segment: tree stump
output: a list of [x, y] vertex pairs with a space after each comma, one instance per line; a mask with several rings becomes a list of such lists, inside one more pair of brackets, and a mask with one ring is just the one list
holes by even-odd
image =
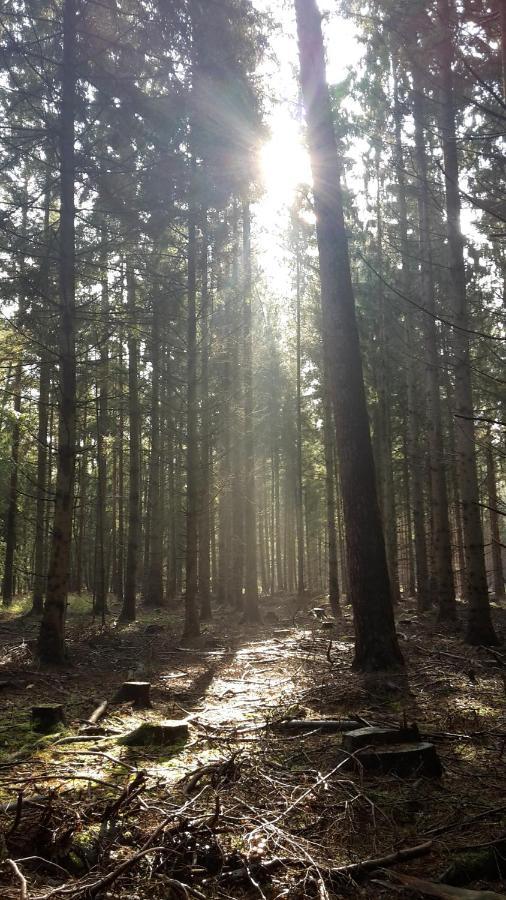
[[64, 723], [64, 713], [62, 704], [45, 704], [32, 707], [31, 712], [32, 726], [35, 731], [46, 734], [56, 730], [60, 724]]
[[189, 735], [189, 727], [188, 720], [167, 720], [158, 723], [150, 722], [143, 723], [139, 727], [120, 738], [119, 743], [126, 746], [161, 746], [174, 745], [187, 739]]
[[406, 741], [409, 742], [416, 742], [420, 741], [420, 734], [416, 725], [398, 728], [369, 726], [350, 730], [344, 735], [342, 747], [348, 752], [353, 753], [363, 747], [390, 744], [395, 744]]
[[366, 771], [375, 774], [395, 774], [401, 777], [407, 777], [415, 775], [433, 777], [440, 777], [443, 771], [441, 762], [433, 744], [427, 742], [409, 743], [388, 747], [378, 747], [369, 750], [365, 749], [357, 751], [354, 759], [350, 759], [350, 766], [356, 760]]
[[150, 682], [132, 681], [130, 682], [124, 682], [114, 697], [114, 702], [132, 702], [136, 708], [151, 708], [150, 695], [150, 690], [151, 686]]

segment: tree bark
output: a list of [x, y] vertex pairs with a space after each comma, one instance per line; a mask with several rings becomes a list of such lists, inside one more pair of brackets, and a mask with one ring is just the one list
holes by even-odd
[[106, 443], [108, 432], [108, 389], [109, 367], [108, 339], [109, 298], [106, 243], [107, 235], [104, 227], [102, 231], [101, 268], [101, 302], [100, 311], [101, 327], [99, 331], [100, 353], [99, 382], [97, 404], [97, 556], [95, 591], [95, 612], [105, 615], [107, 608], [107, 573], [105, 545], [108, 532], [107, 511], [108, 507], [107, 486], [107, 452]]
[[208, 240], [207, 211], [203, 210], [203, 217], [201, 260], [201, 424], [201, 475], [199, 541], [199, 577], [200, 615], [202, 621], [208, 621], [212, 618], [210, 580], [210, 507], [211, 503], [210, 480], [211, 425], [209, 387], [210, 325], [209, 321], [210, 307], [208, 264]]
[[244, 314], [244, 415], [245, 427], [244, 431], [245, 487], [244, 531], [245, 551], [245, 621], [254, 623], [260, 620], [258, 600], [257, 549], [257, 530], [256, 526], [257, 512], [256, 498], [254, 413], [252, 301], [251, 264], [251, 222], [249, 202], [245, 201], [242, 208], [243, 214], [243, 292]]
[[146, 562], [145, 593], [144, 602], [146, 606], [160, 607], [164, 604], [163, 585], [163, 531], [161, 485], [161, 464], [160, 399], [161, 365], [161, 335], [162, 331], [161, 298], [159, 294], [161, 288], [156, 277], [153, 289], [152, 313], [151, 360], [152, 365], [151, 384], [151, 444], [149, 466], [149, 551]]
[[453, 576], [445, 450], [443, 440], [442, 418], [439, 373], [441, 363], [438, 336], [435, 318], [436, 312], [429, 210], [429, 189], [424, 130], [424, 103], [419, 68], [420, 62], [416, 59], [412, 68], [413, 84], [413, 111], [415, 127], [415, 155], [419, 182], [418, 205], [421, 287], [422, 301], [425, 312], [424, 321], [425, 344], [427, 348], [426, 387], [427, 422], [430, 471], [430, 505], [432, 521], [431, 545], [431, 557], [433, 561], [430, 580], [432, 597], [438, 604], [439, 621], [456, 621], [455, 589]]
[[296, 264], [296, 417], [297, 439], [297, 462], [296, 495], [297, 550], [297, 592], [299, 597], [304, 596], [304, 523], [303, 494], [303, 457], [302, 434], [302, 413], [301, 358], [301, 269], [300, 246], [300, 229], [299, 222], [295, 220]]
[[62, 663], [65, 658], [65, 636], [64, 627], [70, 575], [76, 440], [75, 267], [75, 167], [76, 39], [76, 0], [65, 0], [63, 8], [63, 52], [60, 120], [60, 223], [59, 277], [60, 297], [59, 324], [59, 405], [58, 458], [53, 526], [46, 597], [39, 635], [38, 648], [40, 658], [43, 663]]
[[328, 579], [329, 601], [332, 612], [336, 618], [340, 613], [340, 597], [338, 571], [338, 558], [336, 516], [336, 498], [334, 481], [333, 434], [331, 405], [328, 390], [327, 379], [325, 379], [323, 400], [324, 408], [324, 421], [323, 425], [324, 437], [326, 502], [327, 525], [328, 563]]
[[128, 332], [128, 402], [129, 424], [129, 482], [128, 505], [128, 529], [124, 595], [121, 617], [122, 621], [136, 621], [136, 606], [138, 567], [141, 533], [140, 482], [140, 414], [138, 372], [138, 342], [136, 330], [136, 321], [137, 313], [135, 275], [132, 269], [128, 266], [126, 275], [127, 281]]
[[15, 555], [17, 539], [18, 487], [18, 478], [20, 438], [21, 393], [22, 377], [22, 364], [20, 360], [15, 365], [12, 393], [13, 391], [13, 409], [14, 417], [11, 440], [11, 451], [8, 502], [5, 523], [5, 532], [6, 538], [4, 572], [2, 586], [2, 594], [3, 606], [7, 607], [12, 604], [15, 588]]
[[[188, 224], [187, 273], [187, 498], [186, 521], [186, 579], [184, 635], [187, 639], [200, 634], [199, 614], [197, 606], [197, 580], [198, 540], [199, 464], [197, 438], [197, 345], [196, 282], [197, 248], [196, 213], [193, 199], [190, 199]], [[195, 175], [195, 164], [192, 160], [192, 183]], [[196, 189], [193, 182], [190, 190]]]
[[492, 566], [492, 583], [495, 600], [499, 602], [505, 600], [505, 591], [500, 529], [499, 522], [497, 484], [493, 448], [491, 441], [491, 432], [488, 428], [486, 450], [486, 468], [487, 490], [489, 508], [488, 512], [489, 516]]
[[471, 378], [466, 295], [466, 280], [460, 219], [461, 209], [459, 186], [459, 169], [456, 136], [452, 66], [453, 48], [451, 33], [451, 9], [449, 0], [438, 0], [438, 14], [442, 29], [442, 39], [439, 43], [439, 62], [442, 88], [441, 101], [441, 135], [443, 149], [451, 298], [454, 326], [452, 333], [452, 356], [455, 380], [455, 417], [456, 461], [460, 485], [465, 562], [465, 595], [468, 606], [466, 641], [474, 645], [496, 645], [498, 641], [491, 619], [479, 502], [480, 498], [476, 462], [473, 395]]
[[335, 416], [346, 531], [349, 582], [354, 614], [355, 636], [355, 668], [368, 671], [400, 668], [404, 664], [395, 631], [392, 598], [377, 493], [350, 267], [342, 201], [338, 153], [326, 80], [321, 19], [315, 0], [295, 0], [297, 20], [302, 91], [307, 119], [319, 256], [324, 338], [331, 366], [329, 375]]

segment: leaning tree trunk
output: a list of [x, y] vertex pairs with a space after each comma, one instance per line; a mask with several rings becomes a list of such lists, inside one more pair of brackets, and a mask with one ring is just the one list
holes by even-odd
[[138, 343], [136, 331], [136, 296], [135, 275], [131, 268], [127, 268], [127, 298], [129, 322], [128, 327], [128, 403], [129, 425], [129, 481], [128, 504], [128, 528], [124, 594], [121, 616], [122, 621], [135, 621], [139, 555], [141, 536], [140, 477], [140, 413], [138, 371]]
[[354, 614], [355, 634], [355, 668], [368, 671], [403, 667], [403, 661], [395, 630], [392, 599], [378, 499], [362, 368], [362, 364], [343, 211], [338, 153], [326, 80], [321, 19], [315, 0], [295, 0], [297, 19], [302, 92], [306, 110], [319, 257], [324, 339], [331, 364], [330, 383], [335, 416], [346, 531], [349, 582]]
[[53, 526], [46, 596], [38, 643], [39, 656], [43, 663], [62, 663], [65, 657], [65, 638], [64, 627], [70, 575], [76, 430], [75, 273], [75, 159], [76, 47], [76, 0], [65, 0], [63, 8], [63, 57], [60, 120], [60, 223], [59, 276], [60, 298], [59, 323], [59, 398], [58, 457]]
[[442, 29], [442, 39], [439, 43], [439, 61], [442, 84], [441, 107], [441, 130], [444, 164], [451, 301], [453, 314], [452, 351], [455, 381], [455, 428], [456, 462], [460, 485], [465, 561], [465, 595], [468, 606], [468, 617], [466, 639], [469, 644], [497, 645], [497, 639], [491, 619], [480, 511], [480, 499], [476, 459], [473, 397], [471, 375], [466, 295], [466, 279], [460, 218], [461, 212], [452, 69], [453, 49], [450, 28], [451, 13], [449, 0], [439, 0], [438, 11]]

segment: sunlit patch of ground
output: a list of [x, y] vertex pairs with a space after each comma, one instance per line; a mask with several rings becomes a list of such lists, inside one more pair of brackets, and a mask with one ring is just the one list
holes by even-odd
[[[116, 626], [114, 616], [105, 629], [90, 618], [88, 600], [77, 603], [68, 623], [72, 665], [56, 672], [40, 671], [32, 656], [37, 623], [10, 612], [0, 628], [0, 680], [7, 680], [0, 726], [0, 800], [12, 804], [0, 817], [6, 828], [12, 821], [18, 795], [43, 797], [38, 808], [25, 808], [18, 855], [28, 855], [22, 840], [35, 840], [30, 829], [51, 795], [56, 846], [67, 829], [90, 844], [100, 819], [141, 772], [144, 780], [139, 796], [119, 814], [117, 835], [97, 867], [102, 872], [135, 852], [164, 815], [186, 808], [200, 835], [193, 850], [192, 826], [181, 838], [182, 868], [167, 869], [165, 860], [152, 855], [116, 884], [116, 897], [166, 898], [165, 874], [194, 879], [206, 897], [237, 898], [259, 893], [251, 881], [218, 881], [212, 872], [212, 854], [221, 854], [220, 866], [257, 865], [283, 859], [260, 887], [266, 898], [305, 897], [323, 891], [325, 867], [351, 862], [419, 842], [436, 830], [443, 835], [424, 862], [413, 861], [407, 871], [437, 876], [457, 847], [492, 839], [506, 826], [506, 816], [488, 814], [506, 791], [503, 759], [506, 725], [503, 678], [497, 660], [485, 650], [464, 648], [458, 637], [441, 634], [428, 617], [418, 620], [413, 610], [403, 614], [402, 646], [409, 665], [408, 679], [364, 678], [351, 671], [352, 623], [348, 607], [333, 629], [323, 631], [303, 609], [295, 615], [289, 599], [276, 604], [278, 627], [234, 628], [226, 610], [196, 643], [184, 648], [179, 641], [180, 618], [173, 613], [150, 611], [131, 627]], [[286, 735], [273, 730], [271, 724], [288, 716], [360, 716], [370, 722], [391, 723], [417, 720], [422, 731], [435, 741], [445, 767], [442, 780], [366, 776], [340, 768], [339, 735]], [[135, 712], [127, 705], [111, 705], [101, 723], [107, 734], [70, 742], [100, 700], [112, 697], [122, 680], [139, 677], [152, 681], [152, 709]], [[171, 747], [126, 748], [117, 739], [144, 721], [180, 718], [191, 716], [189, 741]], [[47, 700], [63, 702], [68, 716], [61, 733], [42, 740], [30, 730], [30, 705]], [[392, 898], [392, 888], [368, 882], [361, 886], [324, 887], [330, 897]], [[27, 870], [34, 900], [59, 879], [53, 870]], [[217, 822], [217, 830], [208, 832], [197, 823]], [[86, 882], [86, 867], [71, 873]], [[72, 859], [64, 854], [58, 861], [72, 868]], [[485, 813], [473, 826], [464, 821]]]

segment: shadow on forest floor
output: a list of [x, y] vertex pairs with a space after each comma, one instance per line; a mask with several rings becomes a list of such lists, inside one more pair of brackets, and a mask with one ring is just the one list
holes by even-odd
[[[115, 881], [119, 897], [166, 898], [167, 877], [195, 887], [204, 897], [410, 897], [413, 892], [382, 877], [359, 885], [330, 879], [330, 868], [433, 840], [424, 860], [404, 864], [404, 871], [436, 877], [469, 846], [489, 843], [506, 832], [504, 748], [506, 744], [504, 652], [465, 647], [458, 632], [443, 631], [430, 616], [419, 616], [409, 603], [398, 610], [398, 631], [408, 666], [407, 676], [362, 676], [351, 671], [353, 628], [348, 608], [332, 629], [325, 632], [309, 613], [310, 599], [298, 613], [294, 598], [264, 598], [264, 624], [253, 628], [236, 623], [228, 610], [219, 610], [200, 638], [186, 647], [179, 642], [181, 619], [172, 612], [141, 610], [137, 624], [116, 625], [114, 603], [105, 628], [92, 619], [83, 599], [71, 604], [68, 631], [70, 665], [60, 670], [40, 670], [32, 655], [38, 622], [22, 616], [21, 604], [0, 621], [0, 682], [3, 703], [0, 724], [0, 823], [8, 835], [8, 851], [16, 858], [38, 855], [43, 861], [28, 863], [26, 873], [34, 894], [76, 878], [76, 896], [142, 846], [159, 821], [172, 814], [179, 838], [164, 838], [168, 856], [154, 854]], [[401, 777], [340, 770], [340, 735], [279, 733], [268, 725], [284, 718], [357, 716], [378, 725], [417, 721], [423, 735], [435, 743], [444, 768], [443, 778]], [[101, 700], [112, 698], [123, 680], [149, 680], [152, 685], [152, 709], [138, 712], [126, 704], [111, 705], [101, 723], [107, 733], [76, 741], [80, 727]], [[129, 748], [118, 745], [118, 737], [139, 724], [191, 716], [189, 741], [171, 748]], [[40, 702], [62, 702], [66, 711], [66, 729], [38, 744], [30, 725], [30, 707]], [[10, 872], [0, 870], [3, 897], [16, 899], [19, 892]], [[87, 839], [96, 849], [83, 852], [78, 840]], [[140, 792], [124, 795], [125, 784], [133, 782]], [[21, 820], [12, 831], [21, 792]], [[112, 818], [108, 812], [120, 797], [121, 805]], [[505, 610], [494, 611], [504, 629]], [[47, 821], [54, 841], [47, 846]], [[70, 874], [57, 874], [54, 862]]]

